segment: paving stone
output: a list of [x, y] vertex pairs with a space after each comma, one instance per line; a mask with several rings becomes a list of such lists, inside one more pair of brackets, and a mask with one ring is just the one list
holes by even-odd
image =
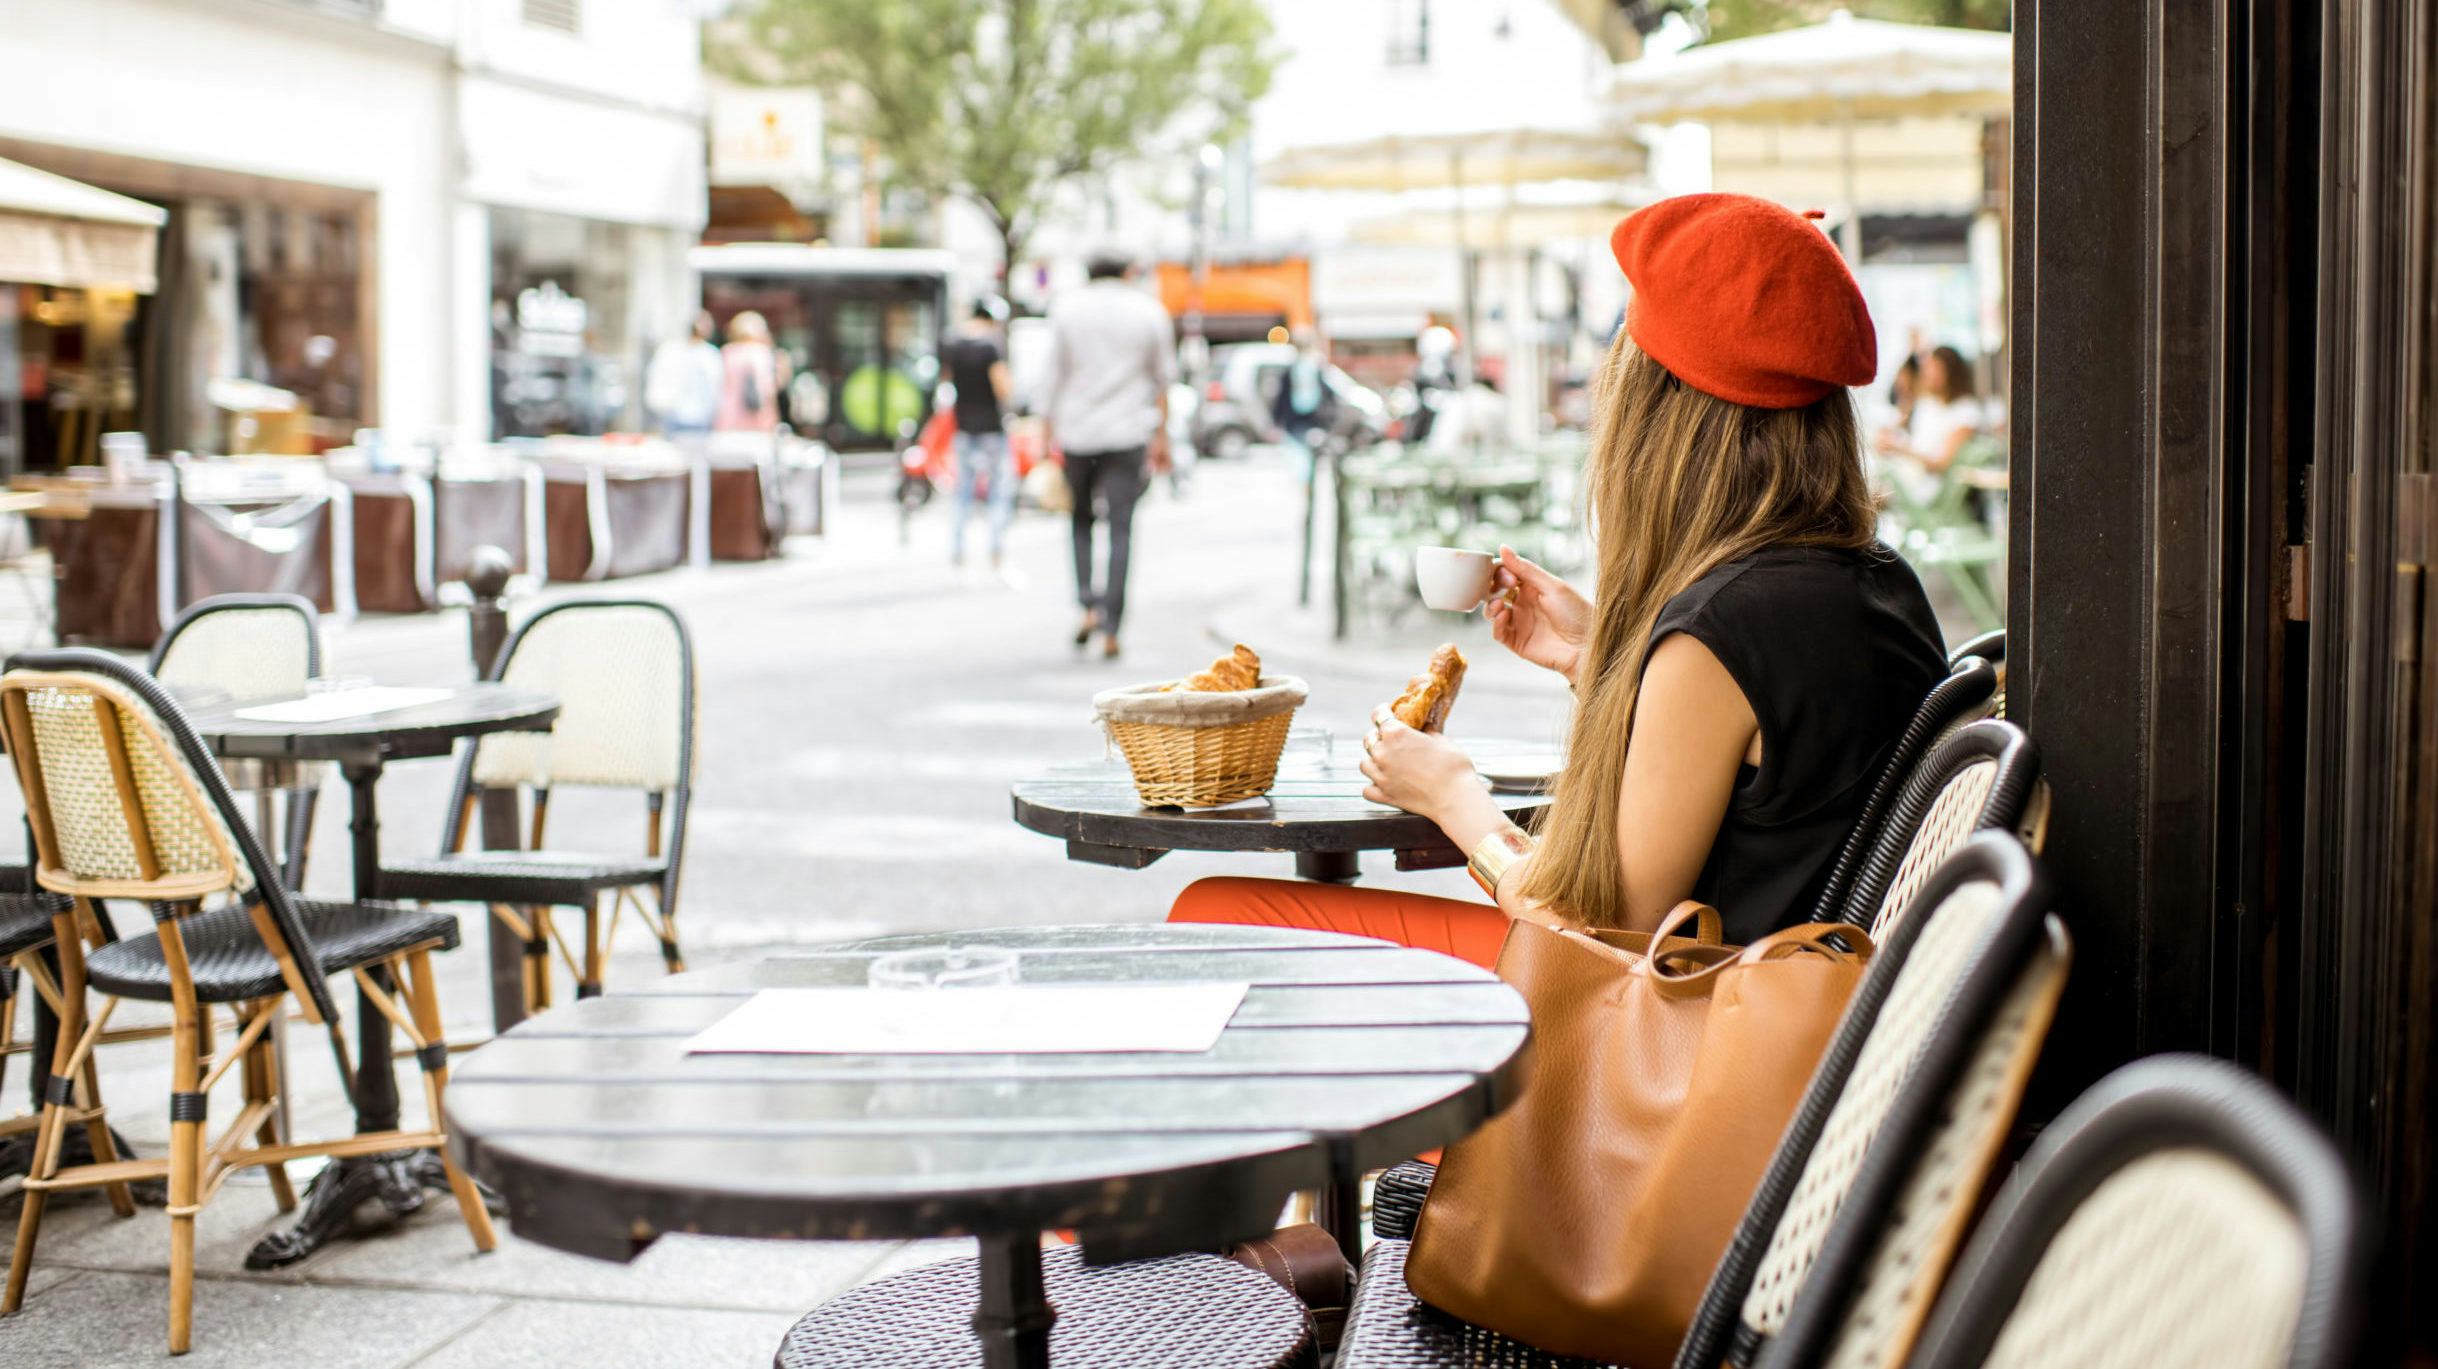
[[[388, 1369], [414, 1360], [500, 1306], [498, 1299], [463, 1295], [313, 1287], [264, 1281], [205, 1278], [197, 1281], [192, 1353], [176, 1361], [180, 1369], [268, 1369], [272, 1366], [311, 1366], [315, 1369]], [[0, 1320], [0, 1361], [15, 1369], [97, 1369], [166, 1363], [167, 1275], [86, 1272], [59, 1282], [41, 1299], [30, 1298], [17, 1316]]]
[[510, 1366], [685, 1366], [692, 1369], [767, 1369], [781, 1339], [801, 1314], [732, 1312], [549, 1301], [518, 1301], [479, 1321], [433, 1352], [412, 1361], [412, 1369], [506, 1369]]
[[679, 1235], [664, 1236], [630, 1264], [621, 1264], [564, 1253], [516, 1238], [503, 1227], [500, 1249], [485, 1255], [474, 1252], [461, 1233], [419, 1221], [393, 1231], [355, 1241], [307, 1263], [308, 1277], [317, 1282], [365, 1283], [471, 1292], [513, 1291], [519, 1297], [563, 1298], [738, 1311], [791, 1312], [797, 1316], [867, 1277], [869, 1271], [900, 1248], [898, 1243], [748, 1241]]

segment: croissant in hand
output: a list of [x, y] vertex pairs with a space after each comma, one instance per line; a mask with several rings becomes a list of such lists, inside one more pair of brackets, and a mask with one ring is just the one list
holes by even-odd
[[1442, 644], [1433, 655], [1426, 672], [1413, 677], [1404, 691], [1390, 706], [1391, 714], [1407, 726], [1419, 731], [1437, 733], [1443, 730], [1467, 670], [1467, 661], [1455, 644]]

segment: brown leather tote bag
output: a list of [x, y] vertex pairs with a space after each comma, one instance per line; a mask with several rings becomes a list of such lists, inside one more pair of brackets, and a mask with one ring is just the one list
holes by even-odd
[[[1497, 971], [1530, 1005], [1533, 1034], [1529, 1084], [1513, 1106], [1447, 1152], [1421, 1212], [1405, 1273], [1412, 1293], [1443, 1311], [1547, 1351], [1643, 1369], [1667, 1366], [1863, 971], [1870, 944], [1853, 926], [1807, 923], [1741, 948], [1722, 945], [1716, 911], [1688, 900], [1651, 935], [1514, 923], [1502, 948]], [[1692, 920], [1696, 935], [1676, 936]]]

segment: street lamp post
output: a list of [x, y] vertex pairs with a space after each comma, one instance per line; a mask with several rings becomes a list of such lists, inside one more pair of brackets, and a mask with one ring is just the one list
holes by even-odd
[[1193, 238], [1190, 294], [1182, 322], [1183, 337], [1181, 343], [1185, 373], [1199, 396], [1208, 374], [1209, 349], [1204, 312], [1204, 296], [1211, 266], [1209, 202], [1213, 179], [1224, 163], [1224, 153], [1217, 145], [1206, 143], [1200, 148], [1195, 162], [1189, 220]]

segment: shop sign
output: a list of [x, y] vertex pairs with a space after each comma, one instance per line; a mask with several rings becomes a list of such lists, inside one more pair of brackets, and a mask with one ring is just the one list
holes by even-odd
[[823, 162], [823, 122], [820, 95], [811, 87], [715, 87], [711, 100], [711, 182], [722, 185], [809, 185], [820, 180]]
[[523, 290], [517, 295], [516, 316], [519, 333], [519, 350], [531, 355], [572, 357], [582, 355], [589, 308], [580, 298], [567, 294], [556, 281], [549, 281]]

